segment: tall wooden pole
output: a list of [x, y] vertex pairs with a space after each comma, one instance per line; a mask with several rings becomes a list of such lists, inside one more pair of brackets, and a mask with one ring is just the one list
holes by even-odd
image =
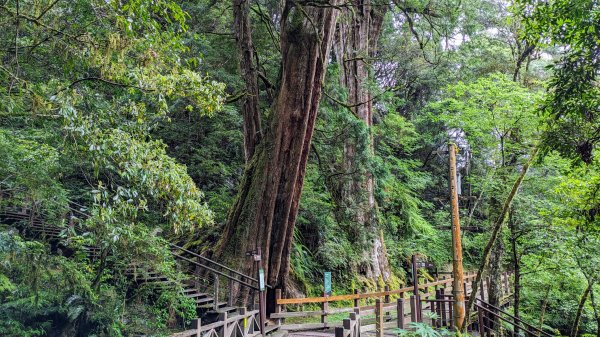
[[452, 291], [454, 299], [453, 310], [454, 308], [454, 325], [458, 331], [462, 331], [463, 325], [465, 321], [465, 295], [463, 285], [464, 279], [462, 257], [462, 250], [460, 226], [457, 185], [456, 158], [456, 145], [452, 143], [448, 144], [449, 156], [449, 181], [451, 206], [452, 224], [453, 263], [453, 289]]

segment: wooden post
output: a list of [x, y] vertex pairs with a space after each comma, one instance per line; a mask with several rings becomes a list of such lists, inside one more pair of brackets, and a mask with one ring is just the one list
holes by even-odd
[[[260, 330], [262, 337], [266, 336], [265, 325], [266, 327], [266, 289], [259, 289], [258, 297], [259, 303], [259, 322]], [[262, 278], [265, 283], [266, 288], [266, 276], [261, 274], [261, 267], [262, 254], [261, 249], [259, 246], [256, 250], [256, 254], [253, 255], [253, 257], [257, 274], [257, 279], [260, 283]]]
[[357, 313], [351, 312], [349, 315], [350, 321], [352, 321], [355, 323], [351, 332], [351, 336], [356, 337], [360, 337], [360, 326], [361, 328], [360, 315]]
[[440, 299], [444, 301], [442, 302], [441, 303], [441, 318], [442, 326], [445, 327], [449, 324], [448, 323], [446, 316], [446, 305], [444, 293], [444, 290], [442, 290], [440, 295]]
[[238, 307], [237, 312], [238, 310], [238, 315], [242, 321], [241, 324], [242, 324], [241, 329], [241, 336], [237, 330], [237, 329], [233, 328], [237, 331], [233, 334], [240, 337], [244, 337], [248, 335], [247, 328], [247, 318], [245, 317], [247, 313], [247, 309], [244, 307]]
[[196, 330], [196, 337], [200, 337], [201, 335], [201, 321], [199, 318], [197, 319], [192, 320], [191, 324], [191, 328]]
[[335, 332], [334, 336], [337, 337], [344, 337], [344, 328], [342, 327], [335, 327]]
[[215, 311], [218, 307], [219, 299], [219, 275], [216, 273], [214, 273], [213, 294], [213, 308]]
[[[282, 306], [276, 302], [282, 297], [282, 290], [280, 289], [275, 289], [275, 299], [276, 303], [275, 304], [275, 308], [274, 313], [281, 313], [282, 311]], [[276, 320], [276, 324], [279, 325], [283, 324], [282, 323], [282, 319], [281, 318], [277, 318]]]
[[417, 296], [419, 291], [418, 288], [418, 273], [417, 262], [417, 258], [415, 254], [413, 254], [412, 257], [412, 265], [413, 285], [413, 295]]
[[383, 303], [381, 299], [377, 298], [375, 304], [376, 326], [376, 337], [383, 337], [384, 335], [384, 320]]
[[397, 301], [397, 327], [400, 329], [404, 329], [404, 300], [403, 298], [399, 298]]
[[458, 330], [462, 330], [463, 324], [465, 320], [465, 296], [463, 288], [464, 277], [462, 257], [462, 249], [460, 225], [457, 186], [456, 157], [456, 145], [450, 142], [448, 146], [449, 154], [449, 179], [452, 221], [453, 266], [453, 271], [454, 319], [454, 324]]
[[421, 306], [419, 293], [418, 280], [418, 275], [417, 258], [416, 254], [412, 254], [412, 262], [413, 284], [413, 294], [415, 297], [415, 307], [416, 321], [413, 322], [420, 322], [422, 321], [421, 317]]
[[233, 293], [234, 283], [233, 279], [229, 279], [228, 284], [228, 296], [227, 300], [228, 306], [233, 306], [234, 301], [233, 300]]
[[[354, 308], [358, 308], [359, 306], [359, 299], [357, 296], [354, 300]], [[354, 291], [353, 291], [355, 295], [358, 295], [359, 293], [358, 289], [354, 289]]]
[[437, 302], [436, 303], [436, 310], [435, 312], [437, 317], [436, 320], [436, 326], [438, 327], [442, 327], [441, 314], [443, 303], [444, 305], [443, 299], [441, 295], [441, 290], [436, 290], [435, 293], [435, 299], [439, 301]]
[[417, 309], [415, 302], [416, 304], [416, 297], [415, 295], [411, 295], [410, 298], [411, 316], [411, 322], [418, 322]]
[[[327, 321], [327, 312], [329, 305], [329, 303], [325, 301], [326, 302], [322, 302], [321, 307], [322, 311], [321, 316], [321, 323], [326, 323]], [[323, 291], [323, 296], [326, 297], [326, 293], [324, 292]]]
[[485, 331], [484, 320], [482, 310], [481, 308], [478, 308], [478, 320], [479, 336], [481, 337], [485, 337]]
[[227, 324], [227, 312], [223, 312], [219, 314], [218, 320], [223, 322], [224, 323], [222, 328], [219, 333], [219, 337], [229, 337], [230, 335], [228, 329], [229, 331], [229, 324]]
[[[436, 304], [435, 300], [431, 300], [433, 301], [430, 301], [430, 308], [429, 308], [432, 315], [433, 315], [437, 314], [436, 307], [437, 307]], [[434, 327], [439, 327], [437, 324], [437, 318], [433, 318], [431, 321], [431, 325]]]

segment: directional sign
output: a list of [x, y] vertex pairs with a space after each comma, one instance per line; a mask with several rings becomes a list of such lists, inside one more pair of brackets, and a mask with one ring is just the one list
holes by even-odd
[[325, 272], [324, 275], [324, 292], [325, 296], [330, 296], [332, 292], [332, 285], [331, 276], [331, 272]]

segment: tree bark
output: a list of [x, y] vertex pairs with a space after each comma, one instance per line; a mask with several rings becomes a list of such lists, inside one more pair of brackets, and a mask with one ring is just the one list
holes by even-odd
[[590, 291], [590, 297], [592, 304], [593, 309], [597, 325], [597, 337], [600, 337], [600, 313], [598, 309], [595, 297], [593, 286], [592, 285], [592, 289]]
[[[501, 307], [502, 289], [502, 284], [501, 280], [502, 274], [502, 258], [504, 254], [504, 244], [501, 238], [494, 243], [490, 257], [490, 261], [488, 270], [489, 280], [490, 280], [488, 290], [488, 302], [495, 307]], [[492, 317], [491, 322], [491, 329], [496, 330], [500, 326], [500, 322], [496, 317]]]
[[[510, 240], [511, 246], [512, 260], [514, 275], [513, 293], [514, 303], [513, 302], [514, 313], [513, 313], [516, 318], [520, 319], [520, 310], [521, 292], [520, 294], [521, 286], [521, 272], [520, 259], [518, 251], [517, 243], [518, 237], [516, 225], [514, 222], [509, 219], [509, 228], [511, 233]], [[514, 328], [514, 336], [519, 336], [519, 330], [516, 325]]]
[[549, 294], [551, 290], [551, 286], [546, 289], [546, 292], [543, 300], [540, 314], [539, 327], [538, 337], [541, 337], [541, 331], [543, 330], [543, 326], [545, 317], [545, 313], [547, 308]]
[[[215, 255], [221, 260], [248, 274], [254, 275], [253, 265], [244, 254], [259, 247], [262, 251], [262, 263], [267, 283], [275, 288], [285, 289], [289, 268], [289, 259], [292, 246], [292, 240], [313, 129], [321, 95], [321, 91], [336, 20], [337, 10], [330, 6], [309, 6], [306, 1], [286, 1], [281, 17], [281, 48], [282, 58], [280, 86], [273, 108], [273, 116], [269, 132], [265, 134], [246, 167], [237, 198], [230, 211], [221, 241]], [[270, 305], [266, 310], [273, 311], [273, 301], [268, 301]], [[275, 294], [270, 290], [267, 297], [272, 298]], [[336, 0], [331, 2], [334, 6], [340, 3]]]
[[578, 334], [579, 326], [585, 303], [593, 287], [594, 282], [588, 282], [588, 285], [584, 291], [579, 302], [579, 303], [575, 318], [571, 331], [570, 336], [572, 337], [576, 337]]
[[259, 105], [258, 72], [254, 62], [255, 61], [254, 48], [249, 17], [249, 0], [232, 0], [234, 27], [234, 33], [239, 54], [239, 61], [240, 73], [245, 85], [245, 92], [243, 98], [242, 105], [244, 144], [244, 150], [246, 163], [250, 160], [261, 137], [261, 127]]
[[[342, 166], [347, 178], [341, 184], [335, 201], [340, 214], [348, 214], [347, 210], [351, 209], [350, 218], [338, 214], [340, 220], [355, 224], [357, 232], [369, 233], [367, 248], [363, 253], [364, 258], [358, 266], [359, 273], [367, 278], [376, 280], [380, 278], [387, 280], [391, 274], [382, 231], [378, 228], [376, 216], [376, 203], [374, 193], [375, 182], [372, 173], [364, 169], [364, 158], [374, 155], [373, 140], [370, 132], [366, 135], [360, 131], [349, 134], [344, 143]], [[346, 88], [348, 95], [347, 103], [353, 114], [362, 121], [369, 131], [373, 124], [373, 111], [372, 96], [367, 87], [367, 82], [371, 76], [371, 68], [369, 59], [375, 55], [384, 16], [389, 7], [385, 6], [372, 6], [370, 1], [351, 0], [352, 8], [344, 8], [339, 21], [333, 48], [340, 70], [340, 81], [342, 86]]]

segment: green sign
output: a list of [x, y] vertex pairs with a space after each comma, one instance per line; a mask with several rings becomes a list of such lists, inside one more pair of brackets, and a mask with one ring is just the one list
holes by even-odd
[[264, 269], [260, 268], [259, 271], [259, 287], [260, 291], [265, 291], [265, 282]]
[[325, 272], [324, 275], [324, 292], [325, 296], [330, 296], [332, 292], [332, 285], [331, 276], [331, 272]]

